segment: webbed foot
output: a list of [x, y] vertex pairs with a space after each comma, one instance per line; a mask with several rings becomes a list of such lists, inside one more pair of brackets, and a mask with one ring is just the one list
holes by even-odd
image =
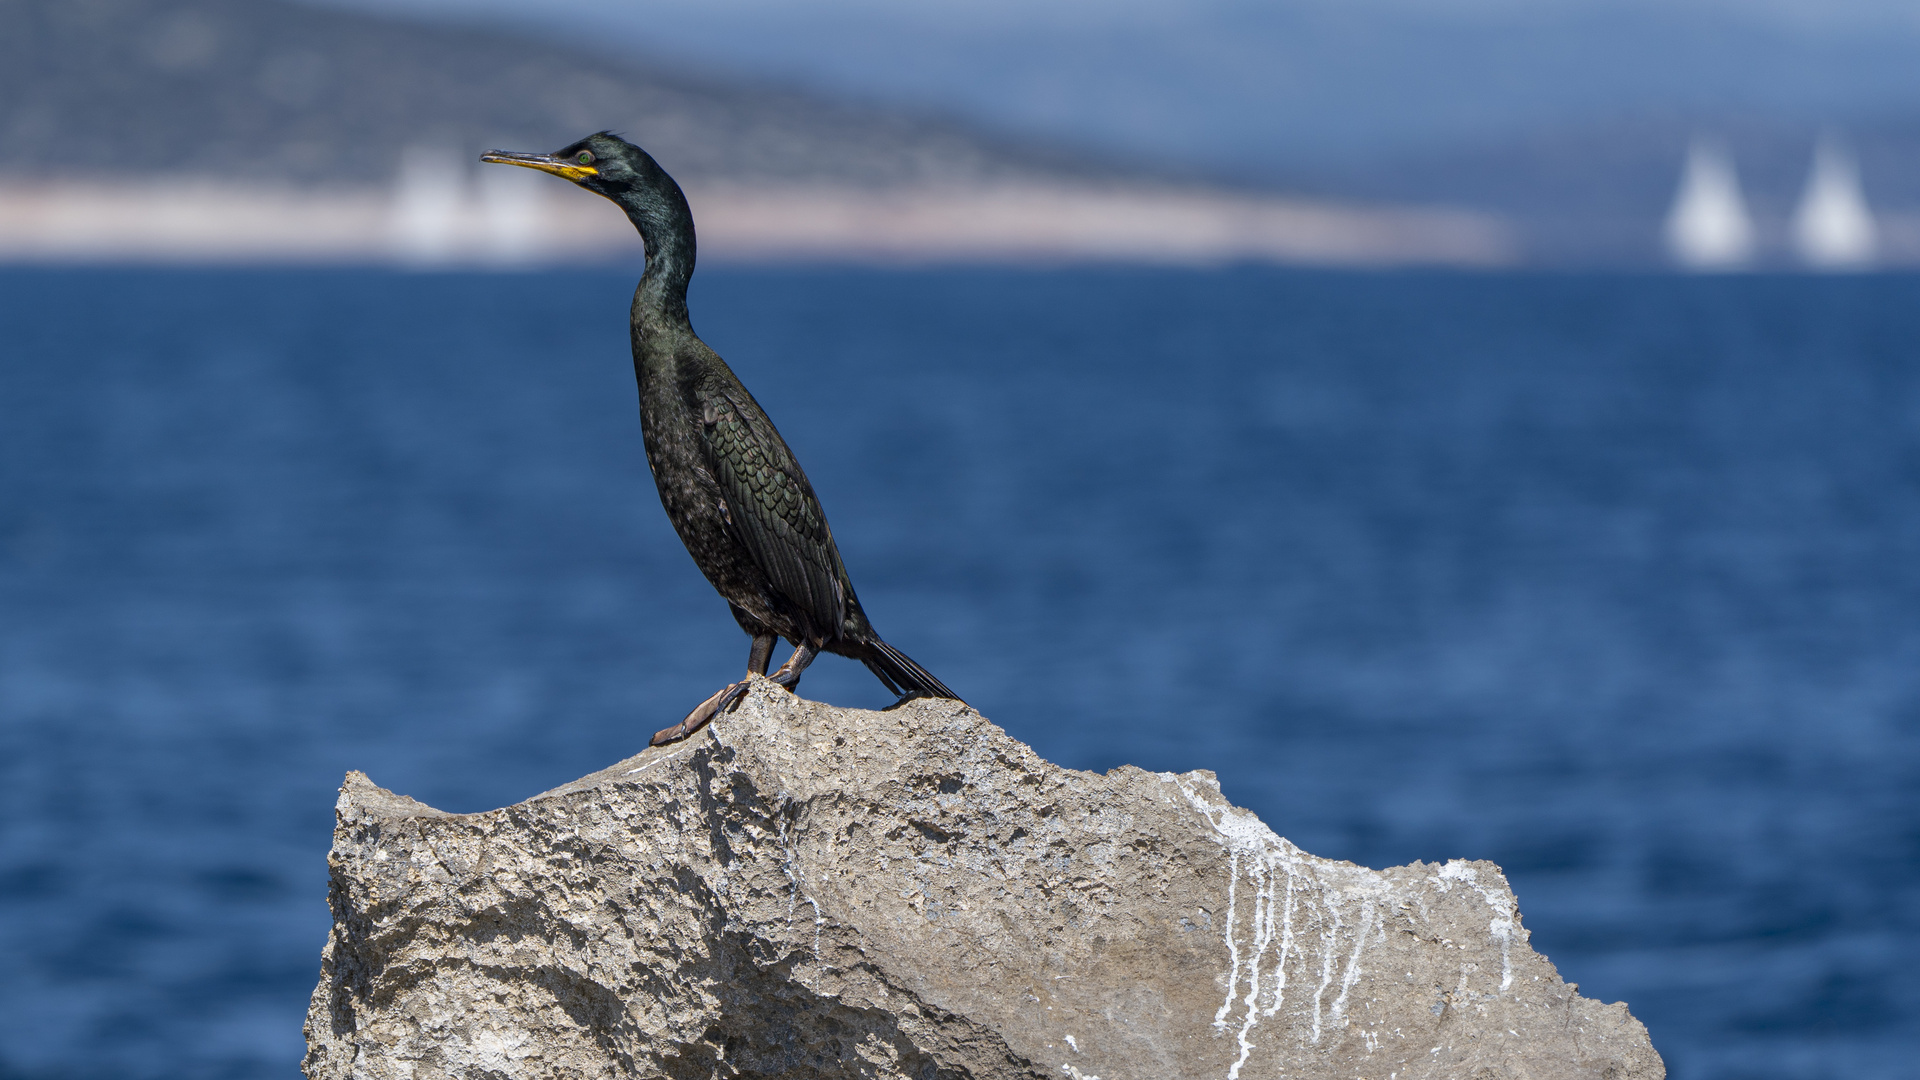
[[650, 740], [651, 746], [661, 746], [686, 738], [705, 726], [719, 713], [733, 708], [744, 696], [749, 686], [749, 680], [742, 680], [720, 690], [697, 706], [680, 723], [655, 733]]

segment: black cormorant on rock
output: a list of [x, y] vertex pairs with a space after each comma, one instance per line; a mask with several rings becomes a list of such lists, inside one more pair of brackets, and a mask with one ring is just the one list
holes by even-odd
[[[620, 205], [644, 239], [647, 262], [631, 306], [631, 338], [645, 449], [666, 513], [697, 565], [729, 605], [737, 622], [751, 637], [748, 672], [765, 676], [776, 635], [794, 644], [795, 652], [770, 678], [791, 690], [819, 650], [859, 659], [895, 694], [958, 698], [938, 679], [878, 636], [861, 609], [817, 498], [797, 461], [765, 413], [724, 361], [698, 338], [689, 322], [685, 296], [695, 261], [695, 231], [688, 204], [679, 186], [644, 150], [604, 131], [550, 155], [490, 150], [480, 160], [533, 168], [565, 178]], [[652, 736], [654, 746], [684, 738], [739, 701], [749, 684], [746, 679], [725, 687], [695, 708], [683, 721]]]

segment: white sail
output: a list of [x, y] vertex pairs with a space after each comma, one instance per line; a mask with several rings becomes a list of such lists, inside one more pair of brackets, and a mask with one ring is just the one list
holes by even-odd
[[1862, 269], [1872, 265], [1878, 252], [1875, 224], [1865, 198], [1856, 163], [1837, 138], [1823, 135], [1817, 144], [1807, 185], [1793, 221], [1793, 237], [1798, 254], [1809, 266], [1824, 270]]
[[1752, 260], [1755, 244], [1754, 228], [1745, 206], [1731, 157], [1718, 143], [1697, 137], [1690, 145], [1680, 186], [1666, 223], [1666, 239], [1671, 258], [1684, 267], [1697, 270], [1721, 270], [1742, 268]]

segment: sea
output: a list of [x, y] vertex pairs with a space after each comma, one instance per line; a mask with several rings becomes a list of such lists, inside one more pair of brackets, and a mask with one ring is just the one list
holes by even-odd
[[[1679, 1080], [1874, 1080], [1920, 1076], [1920, 277], [1304, 272], [1274, 268], [715, 268], [694, 280], [694, 326], [736, 368], [806, 465], [875, 626], [1009, 732], [1055, 762], [1081, 769], [1215, 770], [1226, 795], [1311, 852], [1376, 867], [1455, 858], [1495, 860], [1514, 885], [1533, 945], [1588, 997], [1628, 1003]], [[742, 669], [748, 643], [672, 534], [643, 459], [624, 321], [635, 267], [558, 272], [80, 268], [0, 270], [0, 1079], [294, 1078], [328, 920], [326, 863], [336, 787], [348, 769], [449, 812], [500, 808], [621, 759]], [[826, 656], [804, 678], [804, 696], [864, 707], [890, 698], [858, 664]]]

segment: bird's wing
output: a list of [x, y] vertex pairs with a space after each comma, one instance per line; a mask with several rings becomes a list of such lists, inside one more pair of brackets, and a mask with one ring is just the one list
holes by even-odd
[[811, 618], [818, 633], [837, 637], [845, 617], [845, 597], [835, 549], [824, 515], [806, 477], [772, 425], [750, 396], [714, 381], [695, 390], [714, 474], [725, 500], [731, 527], [780, 595]]

